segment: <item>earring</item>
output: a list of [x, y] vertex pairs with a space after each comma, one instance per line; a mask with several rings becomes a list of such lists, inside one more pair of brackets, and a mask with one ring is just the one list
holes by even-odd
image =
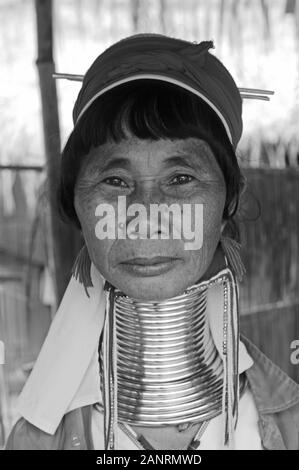
[[104, 285], [104, 289], [106, 296], [106, 302], [105, 317], [103, 331], [103, 391], [104, 413], [104, 436], [105, 450], [115, 450], [115, 439], [117, 431], [118, 415], [118, 387], [117, 364], [117, 347], [116, 324], [114, 309], [115, 288], [107, 280]]
[[84, 287], [87, 296], [90, 297], [87, 289], [89, 287], [93, 287], [93, 285], [90, 272], [91, 268], [91, 262], [86, 245], [84, 245], [80, 251], [75, 261], [71, 272], [75, 279], [79, 281]]
[[223, 310], [223, 392], [222, 400], [223, 420], [224, 443], [231, 450], [234, 445], [234, 429], [236, 429], [238, 418], [239, 394], [239, 342], [240, 334], [237, 281], [235, 280], [233, 271], [228, 266], [223, 281], [223, 297], [224, 301]]
[[234, 271], [235, 274], [238, 281], [242, 281], [243, 277], [246, 273], [246, 269], [242, 261], [240, 253], [241, 245], [240, 243], [230, 237], [221, 235], [220, 240], [221, 246], [229, 264]]

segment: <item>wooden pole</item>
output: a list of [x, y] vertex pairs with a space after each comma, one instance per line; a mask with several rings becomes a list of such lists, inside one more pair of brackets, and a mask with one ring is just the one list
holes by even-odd
[[79, 244], [79, 237], [74, 229], [61, 221], [58, 215], [57, 208], [56, 197], [60, 171], [60, 154], [61, 148], [56, 84], [51, 74], [55, 71], [53, 56], [52, 2], [52, 0], [35, 0], [35, 6], [37, 26], [37, 42], [38, 50], [36, 62], [39, 76], [42, 108], [42, 113], [46, 159], [47, 174], [48, 180], [50, 223], [50, 240], [53, 247], [53, 267], [56, 291], [57, 303], [59, 303], [62, 297], [70, 277], [70, 272]]

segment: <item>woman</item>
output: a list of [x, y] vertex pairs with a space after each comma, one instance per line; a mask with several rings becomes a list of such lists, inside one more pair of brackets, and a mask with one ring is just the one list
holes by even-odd
[[[121, 40], [102, 53], [87, 71], [73, 111], [74, 128], [63, 151], [61, 172], [60, 199], [63, 211], [82, 232], [86, 245], [78, 256], [71, 280], [33, 371], [20, 397], [19, 410], [22, 416], [13, 429], [7, 443], [8, 449], [291, 449], [299, 449], [299, 387], [245, 338], [240, 339], [238, 321], [238, 281], [244, 273], [238, 250], [238, 229], [234, 219], [244, 184], [235, 153], [242, 131], [242, 97], [232, 77], [224, 66], [209, 50], [213, 46], [212, 42], [193, 43], [157, 34], [139, 34]], [[161, 209], [160, 217], [152, 221], [153, 207]], [[196, 242], [190, 247], [190, 232]]]

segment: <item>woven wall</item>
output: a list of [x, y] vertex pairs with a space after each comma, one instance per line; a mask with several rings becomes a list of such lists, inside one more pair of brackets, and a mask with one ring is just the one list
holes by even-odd
[[241, 209], [241, 224], [245, 246], [243, 255], [247, 270], [247, 275], [241, 287], [242, 331], [250, 338], [268, 355], [299, 383], [299, 365], [293, 365], [290, 360], [291, 350], [290, 345], [293, 340], [299, 339], [299, 171], [294, 169], [290, 170], [261, 169], [255, 170], [245, 170], [248, 186]]

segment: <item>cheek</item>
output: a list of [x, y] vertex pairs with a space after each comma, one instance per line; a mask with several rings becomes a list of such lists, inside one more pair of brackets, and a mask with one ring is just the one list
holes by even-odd
[[225, 192], [224, 190], [212, 195], [206, 194], [200, 201], [203, 205], [203, 215], [202, 238], [202, 247], [198, 250], [185, 251], [185, 257], [186, 265], [188, 265], [188, 271], [195, 272], [200, 276], [205, 272], [212, 260], [221, 236], [221, 227], [225, 202]]
[[85, 199], [81, 199], [76, 196], [75, 199], [75, 207], [81, 226], [83, 235], [90, 257], [92, 261], [103, 275], [107, 272], [108, 266], [108, 256], [114, 241], [109, 239], [100, 240], [96, 235], [95, 228], [96, 230], [96, 225], [99, 219], [95, 214], [96, 208], [101, 202], [97, 197], [89, 200]]
[[218, 193], [217, 195], [206, 199], [204, 203], [203, 210], [203, 228], [204, 238], [203, 243], [208, 242], [209, 238], [213, 237], [219, 238], [220, 236], [221, 225], [223, 217], [223, 213], [225, 204], [225, 193]]
[[223, 212], [225, 204], [225, 192], [218, 192], [218, 193], [207, 199], [204, 205], [203, 226], [203, 253], [205, 257], [207, 265], [210, 263], [214, 254], [220, 238], [221, 234], [221, 228], [223, 217]]
[[209, 243], [210, 238], [219, 238], [226, 197], [226, 190], [224, 185], [220, 184], [216, 184], [201, 188], [191, 199], [184, 201], [194, 204], [198, 204], [202, 205], [203, 213], [202, 215], [203, 219], [200, 225], [203, 233], [203, 244]]
[[80, 198], [76, 194], [74, 203], [75, 209], [81, 225], [83, 234], [85, 241], [92, 239], [92, 235], [95, 235], [95, 227], [96, 223], [95, 210], [97, 205], [97, 201], [93, 200], [87, 200]]

